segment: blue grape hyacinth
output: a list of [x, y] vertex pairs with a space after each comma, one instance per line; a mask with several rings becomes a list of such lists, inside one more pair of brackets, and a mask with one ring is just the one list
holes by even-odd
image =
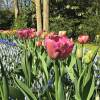
[[17, 46], [16, 43], [12, 42], [8, 41], [10, 40], [4, 39], [0, 39], [0, 43], [3, 44], [4, 44], [12, 46]]

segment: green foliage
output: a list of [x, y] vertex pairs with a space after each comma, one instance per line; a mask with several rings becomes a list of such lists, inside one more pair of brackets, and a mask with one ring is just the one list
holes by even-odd
[[[93, 61], [95, 57], [98, 50], [98, 47], [93, 54], [93, 58], [92, 58], [90, 63], [87, 64], [82, 60], [83, 58], [82, 59], [74, 57], [76, 56], [74, 55], [70, 57], [72, 57], [71, 59], [70, 66], [69, 66], [67, 71], [68, 71], [69, 74], [71, 79], [74, 83], [75, 87], [75, 99], [78, 100], [84, 100], [82, 99], [86, 100], [90, 100], [91, 99], [95, 89], [95, 86], [93, 72]], [[74, 70], [74, 64], [77, 64], [76, 68]], [[83, 56], [84, 58], [84, 55]]]
[[6, 10], [0, 10], [0, 29], [6, 29], [11, 28], [13, 23], [14, 17], [14, 13], [10, 12], [12, 11]]
[[28, 86], [17, 79], [13, 79], [15, 80], [15, 83], [22, 92], [24, 94], [25, 94], [28, 100], [33, 99], [33, 100], [37, 100], [32, 91], [29, 87], [28, 89]]
[[[40, 98], [44, 100], [45, 97], [45, 99], [49, 98], [49, 100], [55, 100], [55, 99], [59, 100], [63, 99], [62, 100], [68, 99], [69, 100], [89, 100], [95, 96], [94, 92], [95, 90], [95, 80], [93, 70], [93, 62], [97, 52], [97, 49], [93, 54], [94, 56], [92, 57], [91, 62], [87, 63], [83, 60], [79, 58], [77, 58], [76, 53], [76, 51], [75, 51], [66, 59], [62, 61], [63, 60], [50, 60], [47, 55], [45, 51], [44, 47], [37, 47], [36, 45], [36, 41], [37, 41], [41, 38], [37, 38], [37, 37], [31, 40], [19, 40], [21, 39], [15, 40], [19, 45], [22, 49], [22, 56], [21, 65], [14, 69], [13, 70], [9, 76], [10, 78], [7, 77], [8, 84], [6, 81], [3, 83], [7, 83], [5, 86], [1, 85], [3, 81], [1, 79], [0, 84], [0, 96], [2, 99], [4, 94], [3, 91], [4, 91], [2, 87], [9, 87], [7, 90], [9, 90], [9, 95], [7, 96], [15, 97], [15, 99], [19, 99], [20, 98], [23, 100], [24, 100], [25, 97], [29, 100], [33, 99], [36, 100]], [[51, 69], [53, 71], [52, 78], [51, 75]], [[70, 81], [65, 79], [69, 77]], [[66, 78], [63, 77], [66, 75]], [[83, 46], [79, 47], [82, 48], [82, 47]], [[85, 55], [84, 53], [83, 57]], [[6, 93], [8, 91], [4, 92]], [[79, 48], [78, 46], [77, 49]], [[41, 78], [42, 76], [42, 80]]]
[[42, 68], [43, 66], [42, 70], [43, 68], [46, 78], [47, 81], [49, 78], [47, 67], [46, 61], [45, 60], [46, 56], [44, 52], [42, 55], [39, 53], [38, 52], [38, 56], [42, 63]]
[[[60, 31], [64, 30], [67, 31], [67, 35], [69, 36], [73, 33], [75, 33], [78, 28], [79, 24], [80, 24], [80, 20], [76, 19], [72, 19], [61, 17], [60, 15], [56, 17], [51, 17], [50, 20], [50, 30], [53, 31], [59, 32], [57, 31], [62, 30]], [[77, 34], [76, 35], [77, 37]]]
[[63, 98], [65, 98], [64, 94], [64, 90], [62, 80], [61, 82], [61, 77], [59, 77], [58, 86], [58, 100], [66, 100]]
[[99, 19], [100, 21], [100, 16], [89, 16], [85, 19], [83, 19], [81, 23], [78, 28], [79, 28], [79, 32], [82, 33], [86, 33], [92, 35], [98, 33], [100, 30], [100, 23]]
[[[92, 97], [93, 99], [94, 91], [96, 91], [95, 80], [93, 70], [93, 62], [97, 52], [97, 49], [93, 54], [93, 56], [88, 63], [83, 60], [85, 54], [83, 54], [83, 49], [82, 52], [82, 58], [77, 58], [76, 53], [76, 51], [73, 53], [66, 59], [62, 61], [60, 60], [55, 60], [55, 61], [48, 59], [48, 57], [44, 48], [45, 47], [36, 47], [36, 43], [40, 38], [35, 37], [37, 38], [30, 40], [22, 40], [14, 38], [18, 45], [22, 50], [22, 54], [21, 65], [17, 66], [17, 68], [13, 69], [13, 70], [9, 76], [11, 78], [6, 78], [6, 76], [5, 71], [0, 73], [4, 73], [3, 74], [2, 80], [0, 80], [0, 99], [3, 98], [8, 99], [8, 95], [14, 97], [18, 99], [20, 98], [23, 100], [24, 96], [25, 97], [29, 100], [35, 100], [40, 99], [45, 100], [49, 99], [50, 100], [66, 100], [64, 99], [73, 100], [90, 100]], [[95, 11], [95, 7], [91, 9], [86, 8], [91, 5], [90, 1], [90, 5], [88, 1], [89, 6], [85, 4], [87, 3], [80, 0], [79, 1], [79, 3], [67, 3], [67, 5], [64, 1], [62, 4], [61, 0], [58, 0], [57, 7], [56, 6], [56, 2], [54, 6], [52, 3], [52, 9], [54, 9], [54, 11], [50, 9], [51, 13], [52, 11], [52, 16], [50, 16], [50, 31], [54, 31], [58, 32], [60, 30], [65, 30], [67, 31], [67, 35], [70, 37], [71, 33], [79, 34], [83, 33], [88, 34], [92, 36], [100, 30], [100, 24], [99, 19], [100, 21], [100, 16], [92, 12]], [[14, 28], [18, 29], [20, 28], [24, 28], [28, 27], [28, 19], [32, 13], [28, 11], [30, 10], [23, 9], [22, 13], [18, 18], [14, 24]], [[14, 92], [13, 94], [11, 91], [12, 89]], [[61, 7], [60, 9], [60, 5], [61, 3]], [[97, 16], [93, 16], [93, 14], [95, 15]], [[54, 2], [54, 0], [51, 1]], [[1, 67], [4, 68], [4, 66]]]
[[8, 82], [5, 71], [4, 70], [1, 60], [0, 58], [0, 63], [2, 76], [2, 82], [0, 84], [0, 90], [1, 96], [4, 100], [8, 100], [9, 96], [9, 93]]
[[27, 16], [28, 15], [24, 14], [17, 17], [19, 18], [16, 20], [15, 20], [13, 28], [15, 29], [26, 28], [27, 28]]
[[[86, 1], [82, 0], [75, 1], [75, 0], [66, 1], [62, 0], [57, 0], [57, 3], [56, 0], [52, 1], [51, 0], [50, 13], [50, 30], [55, 31], [62, 30], [66, 30], [68, 34], [68, 35], [73, 37], [78, 36], [78, 35], [83, 33], [84, 34], [89, 34], [91, 36], [91, 40], [93, 41], [96, 34], [96, 33], [100, 31], [100, 5], [99, 0], [95, 0], [91, 1], [91, 0]], [[75, 36], [72, 34], [75, 33]]]
[[36, 27], [35, 23], [36, 25], [35, 18], [35, 13], [34, 15], [35, 12], [34, 3], [29, 4], [31, 5], [22, 5], [24, 6], [20, 8], [20, 13], [16, 21], [16, 18], [14, 23], [13, 28], [17, 29], [30, 27], [34, 27], [35, 28]]

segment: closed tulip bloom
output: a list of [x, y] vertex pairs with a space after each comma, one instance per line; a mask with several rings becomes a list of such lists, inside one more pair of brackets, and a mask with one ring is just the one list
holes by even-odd
[[36, 29], [35, 28], [31, 28], [32, 32], [36, 32]]
[[66, 35], [66, 31], [59, 31], [59, 35], [61, 36], [65, 36]]
[[66, 36], [52, 35], [53, 36], [49, 36], [45, 38], [45, 46], [47, 50], [47, 52], [50, 58], [53, 59], [64, 59], [69, 56], [69, 55], [72, 51], [74, 45], [73, 41], [67, 38]]
[[48, 32], [43, 32], [41, 36], [41, 38], [43, 38], [44, 39], [47, 35], [48, 37]]
[[0, 32], [3, 32], [5, 30], [0, 30]]
[[39, 46], [37, 47], [42, 46], [42, 41], [37, 41], [36, 44], [36, 46]]
[[89, 36], [87, 35], [80, 35], [78, 38], [78, 40], [80, 44], [84, 44], [88, 42], [89, 40]]
[[31, 39], [35, 38], [35, 34], [33, 33], [28, 37]]
[[95, 40], [97, 41], [95, 42], [100, 42], [100, 35], [96, 35]]
[[82, 58], [82, 48], [78, 48], [76, 52], [77, 59], [78, 58]]
[[42, 32], [43, 31], [37, 31], [36, 34], [37, 37], [41, 36]]
[[44, 34], [40, 35], [42, 36], [40, 37], [45, 39], [47, 37], [51, 37], [53, 35], [57, 35], [57, 33], [56, 32], [52, 32], [48, 33], [49, 32], [44, 32]]
[[88, 56], [84, 56], [83, 59], [86, 64], [90, 63], [91, 60], [90, 59]]
[[25, 29], [21, 29], [17, 31], [17, 34], [19, 38], [26, 39], [31, 38], [31, 39], [35, 37], [34, 32], [34, 30], [32, 29], [27, 28]]
[[89, 63], [92, 61], [93, 53], [93, 51], [88, 51], [84, 57], [83, 58], [84, 62], [88, 64]]
[[58, 34], [55, 32], [51, 32], [48, 34], [49, 36], [56, 35]]
[[37, 31], [36, 34], [37, 37], [40, 37], [43, 33], [45, 31], [40, 30], [42, 31]]

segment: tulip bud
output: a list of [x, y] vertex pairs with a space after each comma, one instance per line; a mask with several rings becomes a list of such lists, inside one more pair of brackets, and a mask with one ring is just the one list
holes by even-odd
[[35, 34], [34, 33], [30, 35], [30, 39], [31, 39], [35, 38]]
[[84, 62], [88, 64], [89, 63], [91, 62], [93, 56], [93, 52], [92, 51], [88, 51], [87, 53], [83, 58]]
[[42, 41], [42, 46], [45, 46], [44, 41]]
[[37, 41], [36, 44], [36, 46], [39, 46], [37, 47], [42, 46], [42, 41]]
[[90, 63], [91, 59], [90, 60], [89, 56], [85, 55], [83, 58], [83, 59], [86, 64]]
[[32, 32], [36, 32], [36, 29], [35, 28], [31, 28]]
[[80, 35], [78, 38], [78, 40], [80, 44], [84, 44], [88, 42], [89, 40], [89, 36], [87, 35]]
[[66, 31], [59, 31], [59, 36], [65, 36], [66, 35]]
[[100, 42], [100, 35], [96, 35], [96, 37], [95, 38], [97, 43]]
[[78, 48], [76, 52], [77, 59], [78, 58], [82, 58], [82, 48]]
[[97, 92], [95, 99], [96, 100], [100, 100], [100, 97], [98, 93]]
[[52, 36], [56, 34], [55, 32], [50, 32], [49, 35]]
[[48, 34], [48, 32], [43, 32], [43, 35], [42, 33], [41, 38], [45, 38]]
[[44, 31], [37, 31], [36, 34], [37, 37], [41, 36], [43, 32]]
[[93, 52], [92, 51], [88, 51], [87, 54], [91, 59], [93, 55]]

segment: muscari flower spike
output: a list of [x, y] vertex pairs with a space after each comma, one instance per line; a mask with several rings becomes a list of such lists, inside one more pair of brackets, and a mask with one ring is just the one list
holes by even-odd
[[16, 43], [12, 42], [8, 42], [10, 41], [6, 39], [0, 39], [0, 43], [3, 44], [4, 44], [12, 46], [17, 46]]

